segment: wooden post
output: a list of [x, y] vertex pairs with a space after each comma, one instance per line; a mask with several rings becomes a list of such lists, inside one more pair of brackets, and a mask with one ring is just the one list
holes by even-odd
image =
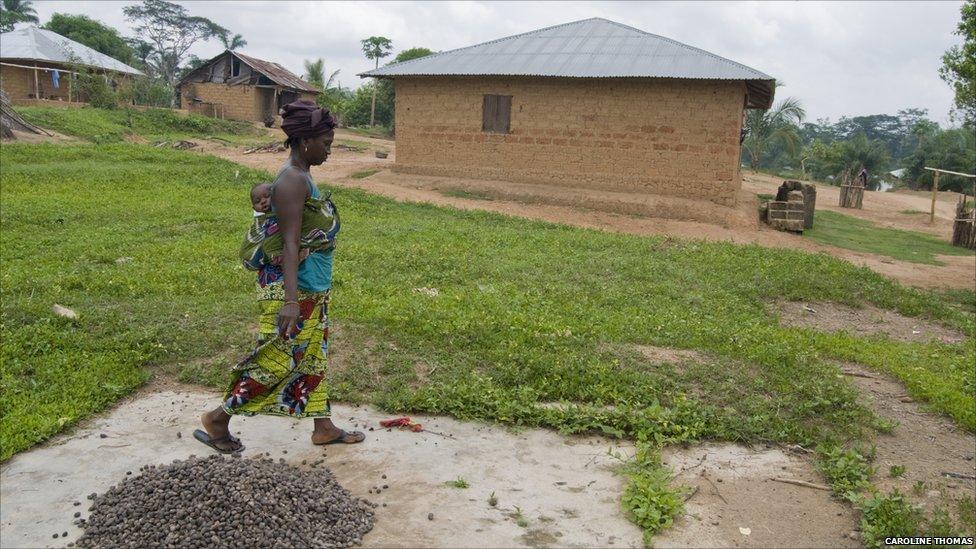
[[35, 62], [34, 71], [35, 94], [35, 99], [40, 99], [40, 93], [38, 73], [38, 68]]
[[67, 75], [68, 81], [68, 102], [71, 103], [72, 101], [72, 83], [74, 76], [73, 72], [72, 74], [70, 71]]
[[939, 184], [940, 172], [938, 170], [934, 174], [934, 179], [932, 189], [932, 199], [931, 204], [930, 219], [929, 224], [934, 224], [934, 218], [936, 201]]

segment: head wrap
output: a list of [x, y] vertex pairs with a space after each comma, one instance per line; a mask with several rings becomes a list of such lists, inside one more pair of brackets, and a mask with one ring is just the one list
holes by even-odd
[[334, 129], [337, 125], [335, 118], [331, 115], [329, 110], [307, 100], [300, 100], [284, 105], [280, 113], [283, 119], [281, 127], [289, 139], [295, 138], [300, 139], [316, 137]]

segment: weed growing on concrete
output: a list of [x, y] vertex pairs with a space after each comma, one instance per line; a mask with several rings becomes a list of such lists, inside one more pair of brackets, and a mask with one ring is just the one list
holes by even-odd
[[818, 448], [818, 459], [815, 467], [825, 476], [835, 493], [850, 501], [855, 501], [858, 493], [870, 486], [870, 479], [874, 472], [873, 468], [869, 465], [869, 460], [873, 453], [857, 449], [844, 449], [835, 445], [824, 445]]
[[622, 504], [635, 523], [644, 528], [644, 541], [649, 545], [653, 535], [659, 531], [671, 526], [675, 518], [684, 512], [684, 490], [673, 488], [670, 483], [673, 473], [662, 461], [659, 447], [653, 443], [645, 441], [638, 443], [635, 458], [624, 467], [630, 478], [622, 499]]
[[525, 529], [528, 525], [528, 520], [525, 518], [521, 509], [519, 506], [514, 506], [514, 512], [511, 516], [514, 518], [517, 525]]
[[449, 481], [445, 483], [449, 486], [460, 489], [466, 489], [470, 487], [469, 483], [462, 477], [458, 476], [455, 480]]

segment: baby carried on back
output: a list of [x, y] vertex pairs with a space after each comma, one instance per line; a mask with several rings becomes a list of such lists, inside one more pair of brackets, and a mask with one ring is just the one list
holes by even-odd
[[[267, 265], [280, 265], [283, 259], [284, 243], [278, 224], [278, 219], [271, 205], [272, 185], [268, 183], [261, 183], [251, 188], [251, 200], [254, 211], [254, 219], [246, 235], [240, 250], [240, 257], [246, 269], [256, 271]], [[334, 249], [336, 234], [339, 228], [338, 212], [327, 194], [321, 198], [310, 197], [305, 200], [302, 219], [299, 246], [300, 250], [299, 261], [303, 260], [312, 252], [325, 252]]]

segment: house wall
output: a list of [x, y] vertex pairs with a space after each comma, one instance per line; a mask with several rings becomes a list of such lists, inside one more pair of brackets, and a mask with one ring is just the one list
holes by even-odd
[[[274, 92], [272, 88], [243, 85], [229, 85], [220, 83], [202, 82], [200, 83], [184, 83], [180, 89], [181, 106], [193, 113], [245, 121], [256, 121], [263, 122], [268, 111], [277, 117], [277, 109], [273, 102]], [[300, 97], [314, 101], [316, 95], [304, 92]], [[201, 102], [194, 101], [194, 98], [199, 98]]]
[[[25, 68], [0, 65], [0, 88], [5, 91], [13, 104], [18, 105], [33, 101], [38, 97], [43, 100], [69, 101], [69, 96], [73, 102], [86, 101], [85, 94], [81, 93], [76, 82], [70, 84], [71, 93], [69, 94], [69, 81], [71, 76], [64, 65], [53, 63], [36, 62], [39, 68], [52, 68], [60, 70], [59, 88], [54, 88], [51, 71], [41, 70], [37, 71], [37, 86], [40, 90], [35, 90], [35, 70]], [[116, 90], [122, 90], [131, 85], [132, 76], [115, 73], [108, 73], [112, 81], [116, 82]], [[9, 60], [10, 63], [34, 66], [34, 61]]]
[[[475, 78], [400, 78], [396, 79], [397, 172], [482, 178], [656, 194], [708, 199], [721, 205], [734, 206], [740, 186], [740, 136], [746, 90], [743, 82], [664, 79]], [[484, 94], [513, 95], [510, 134], [482, 133], [482, 107]]]

